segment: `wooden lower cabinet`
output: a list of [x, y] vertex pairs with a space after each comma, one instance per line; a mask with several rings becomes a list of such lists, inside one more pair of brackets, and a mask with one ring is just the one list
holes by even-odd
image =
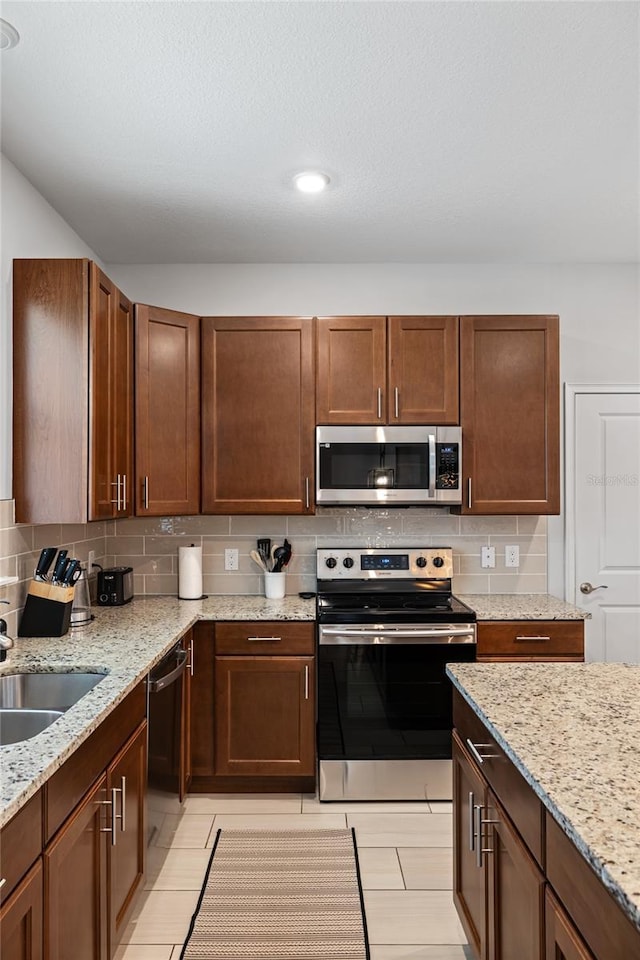
[[62, 828], [44, 853], [45, 905], [45, 955], [48, 960], [108, 960], [108, 863], [107, 846], [110, 829], [110, 813], [111, 803], [107, 791], [107, 774], [100, 778]]
[[43, 876], [42, 861], [39, 859], [13, 893], [3, 905], [0, 911], [0, 957], [4, 960], [43, 960]]
[[252, 776], [313, 776], [315, 763], [315, 716], [313, 691], [315, 683], [314, 657], [271, 657], [223, 656], [216, 658], [215, 696], [216, 774]]
[[483, 960], [541, 960], [544, 907], [544, 877], [501, 806], [454, 733], [453, 753], [454, 781], [454, 900], [464, 929], [477, 957]]
[[586, 946], [572, 922], [548, 887], [545, 897], [545, 926], [546, 946], [545, 960], [593, 960], [593, 956]]
[[486, 860], [488, 895], [487, 899], [488, 957], [493, 960], [541, 960], [543, 944], [544, 897], [544, 877], [501, 806], [490, 791], [486, 810], [488, 814], [480, 819], [481, 832], [475, 841], [481, 843], [483, 851], [482, 856]]
[[478, 958], [486, 958], [487, 928], [486, 908], [487, 904], [487, 884], [486, 871], [478, 866], [476, 850], [476, 810], [486, 805], [486, 785], [469, 759], [454, 731], [452, 756], [453, 772], [453, 804], [454, 868], [453, 895], [455, 904], [467, 937]]
[[116, 812], [116, 830], [108, 847], [109, 900], [109, 941], [112, 955], [120, 938], [136, 893], [141, 887], [144, 876], [146, 842], [145, 833], [145, 800], [147, 757], [147, 725], [145, 721], [107, 769], [107, 795], [113, 798], [113, 805]]
[[544, 807], [536, 794], [461, 695], [454, 690], [453, 777], [454, 872], [453, 885], [454, 903], [476, 960], [626, 960], [640, 956], [640, 933], [568, 836]]

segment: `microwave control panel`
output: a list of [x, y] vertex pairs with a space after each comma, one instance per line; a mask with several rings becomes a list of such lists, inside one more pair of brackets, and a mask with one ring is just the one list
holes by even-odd
[[436, 489], [444, 490], [449, 489], [458, 489], [460, 485], [459, 444], [450, 442], [445, 444], [440, 442], [436, 444]]

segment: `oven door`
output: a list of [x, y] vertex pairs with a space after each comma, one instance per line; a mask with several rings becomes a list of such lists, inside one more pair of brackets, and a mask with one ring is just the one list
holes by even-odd
[[[412, 775], [419, 769], [418, 799], [425, 799], [423, 773], [424, 761], [445, 761], [444, 792], [450, 792], [450, 773], [452, 718], [452, 688], [444, 670], [448, 662], [473, 661], [476, 657], [475, 623], [415, 625], [384, 624], [320, 625], [318, 651], [318, 757], [320, 762], [321, 799], [337, 799], [338, 796], [322, 795], [322, 788], [332, 776], [344, 780], [349, 774], [370, 777], [370, 768], [380, 781], [380, 771], [393, 770], [386, 776], [397, 781], [400, 768], [396, 761], [404, 761]], [[397, 783], [376, 790], [376, 796], [349, 796], [343, 782], [338, 795], [345, 799], [390, 799], [393, 793], [382, 794], [382, 789], [405, 791], [410, 789]], [[415, 799], [404, 794], [396, 799]]]
[[317, 426], [316, 502], [320, 504], [374, 504], [461, 503], [461, 429], [457, 427]]

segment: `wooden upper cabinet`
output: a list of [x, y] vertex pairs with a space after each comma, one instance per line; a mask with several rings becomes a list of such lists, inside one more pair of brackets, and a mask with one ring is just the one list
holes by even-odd
[[200, 509], [200, 319], [196, 316], [136, 303], [135, 325], [136, 353], [135, 381], [136, 387], [136, 476], [135, 511], [137, 515], [182, 515], [197, 514]]
[[402, 424], [422, 424], [445, 425], [459, 423], [458, 354], [458, 318], [451, 316], [421, 317], [388, 317], [388, 422]]
[[240, 318], [202, 318], [202, 513], [223, 514], [299, 514], [312, 512], [314, 433], [313, 398], [313, 319], [296, 317]]
[[14, 490], [17, 523], [70, 523], [124, 516], [131, 514], [132, 466], [133, 338], [131, 304], [94, 262], [83, 259], [14, 260]]
[[460, 319], [460, 383], [463, 447], [464, 503], [462, 513], [482, 514], [554, 514], [560, 511], [559, 456], [559, 322], [557, 316], [467, 316]]
[[320, 317], [317, 323], [317, 352], [316, 421], [321, 424], [454, 424], [458, 422], [458, 317], [404, 317]]
[[385, 422], [386, 416], [386, 317], [318, 317], [317, 325], [316, 422], [320, 424], [369, 424]]

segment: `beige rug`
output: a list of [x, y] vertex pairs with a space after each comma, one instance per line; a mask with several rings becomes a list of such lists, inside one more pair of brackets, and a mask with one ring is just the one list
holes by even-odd
[[181, 960], [359, 960], [368, 960], [369, 954], [354, 831], [349, 829], [333, 830], [258, 831], [226, 830], [218, 832], [199, 902], [181, 956]]

